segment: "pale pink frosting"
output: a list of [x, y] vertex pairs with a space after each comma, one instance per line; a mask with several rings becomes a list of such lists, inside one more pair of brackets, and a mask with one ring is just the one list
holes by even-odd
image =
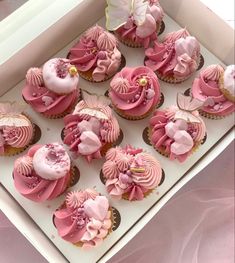
[[11, 127], [7, 126], [2, 129], [3, 136], [6, 144], [17, 148], [23, 147], [29, 144], [32, 139], [33, 135], [33, 127], [31, 123], [29, 126], [21, 127]]
[[70, 50], [70, 61], [75, 64], [78, 70], [84, 72], [92, 70], [92, 76], [93, 80], [98, 82], [103, 80], [108, 77], [113, 75], [117, 71], [120, 66], [121, 60], [121, 54], [117, 47], [118, 44], [116, 38], [111, 34], [100, 27], [96, 25], [96, 26], [89, 29], [81, 38], [78, 43], [73, 46]]
[[34, 86], [42, 86], [43, 84], [43, 80], [42, 69], [38, 68], [31, 68], [27, 71], [26, 76], [26, 78], [27, 82], [32, 84]]
[[141, 25], [136, 25], [133, 15], [129, 17], [129, 18], [126, 23], [119, 28], [115, 31], [123, 40], [131, 41], [147, 48], [151, 42], [151, 41], [156, 39], [157, 37], [157, 32], [163, 18], [164, 14], [163, 10], [157, 0], [153, 1], [148, 1], [149, 3], [146, 14], [144, 23]]
[[219, 116], [225, 116], [235, 111], [235, 104], [227, 99], [220, 90], [220, 86], [219, 81], [220, 77], [223, 76], [224, 70], [220, 65], [211, 65], [200, 72], [199, 77], [194, 80], [191, 91], [193, 97], [205, 102], [202, 111]]
[[[62, 207], [55, 211], [54, 216], [54, 222], [60, 236], [64, 239], [70, 242], [75, 244], [81, 242], [82, 248], [86, 249], [91, 248], [100, 244], [107, 235], [112, 225], [111, 218], [111, 213], [109, 210], [109, 204], [107, 198], [103, 196], [99, 196], [97, 192], [93, 189], [88, 189], [84, 191], [74, 192], [67, 194], [65, 206]], [[88, 195], [93, 192], [93, 198]]]
[[71, 151], [79, 155], [85, 156], [88, 161], [90, 161], [93, 159], [101, 158], [101, 151], [104, 145], [108, 143], [112, 143], [116, 141], [120, 133], [119, 125], [109, 106], [109, 102], [107, 98], [103, 97], [99, 97], [95, 95], [85, 95], [84, 93], [84, 99], [78, 103], [73, 113], [68, 115], [64, 118], [65, 128], [64, 132], [65, 136], [64, 141], [65, 144], [69, 145]]
[[[158, 186], [161, 180], [162, 174], [162, 170], [160, 165], [158, 161], [153, 157], [149, 154], [142, 151], [142, 149], [135, 149], [128, 145], [122, 149], [118, 147], [108, 151], [106, 157], [106, 161], [104, 164], [102, 169], [104, 177], [107, 179], [105, 184], [108, 192], [113, 198], [120, 199], [124, 193], [128, 194], [129, 200], [140, 200], [144, 198], [144, 193], [151, 189], [153, 189]], [[110, 170], [114, 170], [115, 168], [115, 173], [111, 174]]]
[[162, 43], [154, 42], [153, 48], [148, 48], [145, 52], [146, 58], [145, 65], [149, 67], [153, 70], [164, 76], [174, 77], [180, 80], [184, 80], [197, 70], [199, 61], [200, 51], [200, 47], [199, 43], [195, 38], [190, 36], [186, 29], [181, 29], [181, 30], [167, 34]]
[[47, 200], [51, 200], [55, 198], [64, 192], [68, 186], [71, 174], [70, 171], [63, 177], [56, 180], [52, 180], [44, 179], [38, 174], [35, 171], [31, 166], [31, 162], [34, 157], [35, 153], [40, 149], [41, 149], [42, 145], [35, 145], [29, 149], [28, 154], [23, 157], [21, 157], [15, 161], [14, 169], [13, 173], [14, 179], [14, 183], [16, 188], [22, 195], [31, 200], [37, 202], [42, 202]]
[[199, 116], [198, 110], [193, 112], [192, 113], [194, 117], [195, 115], [200, 122], [198, 123], [186, 123], [186, 121], [180, 120], [175, 120], [175, 115], [178, 110], [178, 108], [174, 106], [169, 108], [165, 110], [157, 110], [154, 115], [150, 120], [151, 142], [155, 149], [163, 150], [167, 154], [168, 154], [170, 159], [177, 159], [181, 162], [185, 161], [192, 152], [194, 145], [202, 141], [206, 134], [206, 129], [205, 125], [203, 121]]
[[[140, 116], [145, 114], [158, 104], [160, 100], [160, 86], [158, 80], [156, 76], [152, 70], [146, 67], [142, 66], [143, 67], [130, 68], [126, 67], [116, 74], [112, 80], [110, 86], [109, 95], [111, 99], [113, 104], [117, 108], [124, 112], [125, 115], [132, 116]], [[140, 85], [141, 79], [146, 79], [146, 85]]]
[[36, 112], [42, 113], [49, 116], [57, 115], [63, 113], [73, 105], [77, 100], [79, 96], [80, 91], [77, 87], [79, 78], [77, 74], [73, 75], [70, 74], [69, 70], [72, 66], [67, 59], [55, 58], [45, 63], [43, 69], [43, 74], [42, 69], [34, 68], [29, 69], [26, 75], [26, 84], [22, 91], [23, 98], [31, 105]]

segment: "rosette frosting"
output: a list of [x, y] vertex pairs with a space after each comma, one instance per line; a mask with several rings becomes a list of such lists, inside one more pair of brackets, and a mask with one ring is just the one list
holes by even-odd
[[78, 103], [73, 113], [68, 115], [64, 118], [65, 127], [64, 132], [64, 143], [68, 145], [71, 151], [78, 155], [83, 155], [89, 162], [93, 159], [101, 158], [101, 152], [103, 147], [107, 144], [112, 143], [116, 141], [120, 133], [120, 129], [117, 120], [112, 113], [112, 111], [109, 105], [109, 100], [103, 96], [91, 95], [83, 91], [83, 100]]
[[16, 103], [0, 103], [0, 154], [4, 154], [6, 146], [10, 146], [14, 148], [21, 148], [27, 146], [31, 141], [33, 137], [34, 133], [33, 125], [32, 124], [28, 118], [24, 115], [23, 115], [21, 107], [16, 105]]
[[[166, 155], [171, 159], [177, 159], [181, 162], [185, 161], [192, 152], [193, 148], [197, 145], [201, 143], [206, 134], [206, 129], [205, 125], [203, 121], [199, 116], [198, 111], [193, 111], [190, 115], [192, 116], [184, 116], [184, 114], [189, 114], [189, 112], [183, 112], [178, 120], [177, 115], [182, 112], [178, 107], [174, 106], [164, 110], [157, 110], [154, 115], [150, 120], [150, 138], [151, 142], [155, 149]], [[190, 120], [187, 118], [191, 118]]]
[[120, 38], [124, 40], [133, 42], [138, 45], [147, 48], [152, 40], [155, 40], [157, 37], [157, 31], [159, 30], [162, 19], [163, 19], [164, 13], [158, 1], [159, 0], [137, 1], [132, 1], [132, 3], [123, 3], [123, 1], [117, 0], [107, 0], [108, 6], [106, 9], [106, 26], [108, 30], [115, 30], [115, 32]]
[[42, 69], [38, 68], [30, 68], [26, 75], [26, 84], [23, 89], [22, 94], [27, 103], [31, 105], [36, 112], [42, 113], [49, 116], [57, 115], [63, 113], [68, 109], [75, 103], [79, 96], [79, 89], [77, 88], [79, 80], [78, 74], [76, 69], [73, 65], [69, 63], [69, 60], [60, 58], [55, 58], [48, 61], [43, 65]]
[[181, 30], [167, 34], [162, 43], [154, 42], [154, 46], [146, 50], [145, 53], [146, 56], [145, 65], [151, 68], [153, 71], [157, 71], [161, 75], [167, 77], [167, 76], [172, 77], [179, 79], [184, 79], [188, 77], [197, 70], [199, 61], [200, 51], [200, 46], [198, 42], [195, 37], [190, 36], [186, 29], [181, 29]]
[[160, 99], [160, 86], [158, 80], [156, 76], [152, 70], [146, 67], [142, 66], [143, 67], [130, 68], [126, 67], [116, 74], [112, 80], [110, 84], [109, 96], [111, 99], [113, 104], [117, 109], [122, 111], [125, 115], [130, 116], [134, 116], [139, 117], [149, 112], [159, 103]]
[[162, 170], [160, 165], [158, 161], [153, 157], [150, 154], [146, 153], [141, 149], [136, 149], [128, 145], [124, 148], [116, 147], [109, 150], [106, 155], [106, 161], [103, 166], [102, 171], [106, 182], [105, 183], [108, 193], [113, 197], [120, 200], [125, 193], [127, 195], [129, 200], [141, 200], [144, 198], [144, 194], [158, 186], [161, 180], [162, 174]]
[[[201, 71], [199, 77], [194, 80], [191, 92], [193, 97], [205, 102], [204, 103], [202, 110], [207, 113], [219, 116], [224, 116], [234, 112], [235, 108], [235, 103], [227, 99], [221, 91], [220, 88], [221, 83], [220, 82], [223, 77], [224, 73], [224, 69], [219, 65], [210, 65], [210, 66]], [[234, 83], [234, 78], [233, 81]]]
[[68, 186], [69, 181], [71, 176], [70, 165], [70, 160], [68, 155], [65, 151], [62, 145], [56, 143], [51, 144], [43, 145], [36, 145], [30, 148], [27, 155], [19, 158], [15, 161], [13, 174], [14, 178], [14, 183], [16, 188], [22, 195], [31, 200], [37, 202], [41, 202], [55, 198], [65, 191]]
[[76, 65], [77, 71], [84, 72], [91, 71], [93, 80], [98, 82], [103, 80], [108, 77], [113, 75], [118, 69], [121, 63], [121, 54], [117, 47], [117, 41], [115, 37], [111, 34], [107, 32], [102, 28], [97, 25], [87, 30], [77, 44], [76, 44], [70, 49], [70, 53], [69, 57], [71, 62]]
[[66, 201], [60, 208], [55, 211], [54, 216], [54, 223], [57, 229], [60, 236], [67, 241], [68, 241], [85, 249], [88, 249], [93, 247], [99, 245], [108, 234], [111, 229], [112, 224], [111, 217], [111, 212], [109, 206], [108, 200], [105, 196], [101, 196], [93, 189], [87, 189], [84, 191], [77, 191], [67, 194]]

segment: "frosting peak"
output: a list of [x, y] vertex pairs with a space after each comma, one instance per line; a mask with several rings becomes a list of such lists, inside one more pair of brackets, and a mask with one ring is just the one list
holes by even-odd
[[28, 83], [29, 84], [35, 86], [42, 86], [43, 84], [43, 79], [42, 70], [40, 68], [32, 67], [34, 68], [30, 68], [27, 72], [26, 75], [26, 79]]
[[108, 51], [112, 51], [117, 45], [117, 41], [114, 35], [108, 32], [105, 32], [105, 31], [101, 34], [100, 35], [97, 40], [97, 47], [101, 50]]
[[33, 162], [31, 157], [29, 156], [25, 156], [18, 158], [15, 162], [14, 167], [18, 173], [19, 173], [24, 176], [28, 176], [32, 173], [33, 167]]
[[85, 37], [88, 39], [97, 41], [97, 40], [99, 37], [104, 31], [104, 29], [96, 24], [96, 25], [88, 29], [85, 33]]
[[187, 28], [184, 28], [177, 31], [173, 32], [172, 32], [166, 35], [164, 39], [164, 41], [167, 41], [174, 42], [179, 39], [181, 38], [185, 38], [191, 35], [189, 33], [186, 29]]
[[201, 76], [206, 80], [216, 81], [220, 81], [219, 80], [221, 76], [221, 75], [224, 71], [223, 67], [219, 65], [210, 65], [201, 72]]
[[119, 77], [115, 78], [112, 82], [112, 86], [113, 90], [117, 92], [118, 93], [127, 93], [130, 87], [130, 85], [127, 79], [125, 79], [121, 77]]

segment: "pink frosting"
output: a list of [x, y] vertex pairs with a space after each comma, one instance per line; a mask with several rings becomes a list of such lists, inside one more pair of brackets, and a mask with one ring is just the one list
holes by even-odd
[[98, 82], [103, 80], [107, 77], [113, 75], [118, 69], [120, 65], [121, 61], [121, 54], [117, 47], [117, 40], [113, 35], [108, 32], [104, 31], [104, 29], [96, 25], [96, 26], [89, 29], [81, 38], [79, 42], [72, 47], [70, 51], [70, 61], [75, 64], [78, 70], [84, 72], [92, 70], [92, 76], [93, 80]]
[[184, 79], [190, 76], [194, 72], [195, 72], [198, 66], [200, 53], [200, 47], [199, 43], [195, 38], [190, 36], [186, 29], [182, 29], [175, 32], [170, 33], [165, 37], [163, 42], [159, 43], [155, 40], [153, 48], [148, 48], [145, 52], [147, 59], [144, 64], [149, 67], [154, 71], [158, 71], [161, 75], [174, 77], [180, 79]]
[[[36, 112], [42, 113], [49, 116], [56, 115], [63, 113], [74, 104], [77, 100], [80, 92], [77, 88], [78, 80], [78, 75], [70, 75], [69, 70], [72, 66], [72, 65], [68, 63], [68, 60], [57, 58], [45, 63], [46, 67], [44, 69], [44, 76], [42, 70], [37, 68], [33, 68], [29, 69], [26, 75], [26, 84], [22, 91], [22, 94], [24, 98], [33, 108]], [[45, 83], [48, 83], [48, 87]]]
[[219, 81], [220, 77], [224, 74], [224, 69], [219, 65], [212, 65], [202, 70], [198, 78], [194, 79], [193, 85], [191, 91], [193, 97], [205, 102], [202, 110], [210, 114], [214, 114], [218, 116], [225, 116], [235, 111], [235, 104], [227, 99], [220, 90], [220, 86]]
[[[36, 152], [44, 146], [41, 145], [35, 145], [29, 149], [28, 154], [22, 157], [18, 158], [15, 162], [13, 174], [14, 178], [14, 183], [16, 188], [22, 195], [31, 200], [37, 202], [41, 202], [54, 199], [66, 190], [70, 177], [70, 171], [63, 177], [56, 180], [52, 180], [44, 179], [38, 174], [37, 174], [32, 166], [33, 159]], [[56, 163], [56, 158], [55, 161]]]
[[64, 118], [65, 127], [64, 134], [65, 134], [64, 143], [68, 145], [71, 151], [77, 154], [85, 157], [89, 162], [93, 159], [101, 158], [101, 151], [104, 145], [108, 143], [112, 143], [116, 141], [120, 133], [120, 129], [117, 120], [112, 113], [112, 109], [108, 106], [110, 102], [104, 97], [99, 97], [95, 95], [89, 95], [86, 93], [84, 93], [83, 100], [78, 103], [73, 113], [68, 115]]
[[65, 205], [58, 209], [54, 214], [54, 222], [60, 236], [64, 239], [70, 242], [75, 244], [80, 242], [82, 248], [87, 249], [91, 248], [100, 244], [107, 235], [112, 225], [111, 218], [111, 213], [109, 210], [109, 204], [107, 198], [103, 196], [99, 196], [97, 192], [91, 189], [88, 189], [84, 191], [77, 191], [67, 194], [66, 201]]
[[203, 120], [199, 117], [199, 113], [195, 110], [192, 114], [201, 122], [197, 123], [188, 123], [183, 120], [175, 120], [175, 115], [179, 109], [174, 106], [162, 111], [158, 110], [154, 113], [154, 116], [150, 120], [151, 138], [151, 142], [155, 149], [163, 150], [167, 154], [168, 154], [170, 159], [177, 159], [181, 162], [185, 161], [192, 152], [194, 145], [202, 141], [206, 133], [206, 128]]
[[157, 160], [149, 154], [142, 151], [142, 149], [135, 149], [128, 145], [124, 148], [117, 147], [109, 150], [106, 155], [106, 161], [104, 164], [102, 169], [104, 177], [106, 178], [106, 187], [108, 192], [112, 197], [120, 200], [123, 194], [128, 194], [129, 200], [142, 200], [144, 197], [144, 193], [151, 189], [153, 189], [158, 186], [161, 180], [162, 174], [161, 166]]
[[[126, 67], [116, 74], [112, 80], [110, 86], [109, 95], [111, 99], [113, 104], [127, 115], [132, 116], [140, 116], [146, 114], [151, 109], [157, 105], [160, 99], [160, 86], [158, 80], [156, 76], [152, 70], [143, 66], [141, 67], [132, 68]], [[145, 79], [146, 83], [141, 85], [141, 80]]]
[[163, 18], [164, 14], [163, 10], [157, 0], [153, 1], [148, 1], [149, 3], [146, 14], [144, 23], [141, 25], [136, 25], [133, 15], [129, 17], [129, 18], [126, 23], [119, 28], [115, 31], [119, 37], [120, 36], [123, 40], [131, 41], [147, 48], [151, 42], [151, 41], [156, 39], [157, 37], [157, 30], [160, 25]]

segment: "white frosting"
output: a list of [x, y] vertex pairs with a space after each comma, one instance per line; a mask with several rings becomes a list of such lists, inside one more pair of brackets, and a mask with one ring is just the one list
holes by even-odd
[[43, 67], [42, 71], [44, 83], [47, 88], [53, 92], [57, 93], [58, 94], [68, 94], [75, 90], [76, 89], [78, 84], [79, 78], [78, 74], [75, 76], [71, 76], [69, 72], [69, 70], [67, 73], [65, 77], [66, 78], [60, 78], [57, 74], [57, 68], [59, 61], [63, 60], [65, 62], [69, 63], [69, 60], [65, 59], [57, 58], [53, 58], [46, 62]]
[[33, 168], [37, 175], [45, 179], [51, 180], [55, 180], [63, 177], [67, 175], [67, 174], [70, 170], [70, 165], [71, 165], [69, 156], [61, 144], [57, 143], [53, 143], [53, 144], [43, 146], [36, 151], [33, 157]]
[[224, 89], [226, 89], [231, 95], [235, 96], [235, 65], [231, 65], [227, 67], [224, 72]]

